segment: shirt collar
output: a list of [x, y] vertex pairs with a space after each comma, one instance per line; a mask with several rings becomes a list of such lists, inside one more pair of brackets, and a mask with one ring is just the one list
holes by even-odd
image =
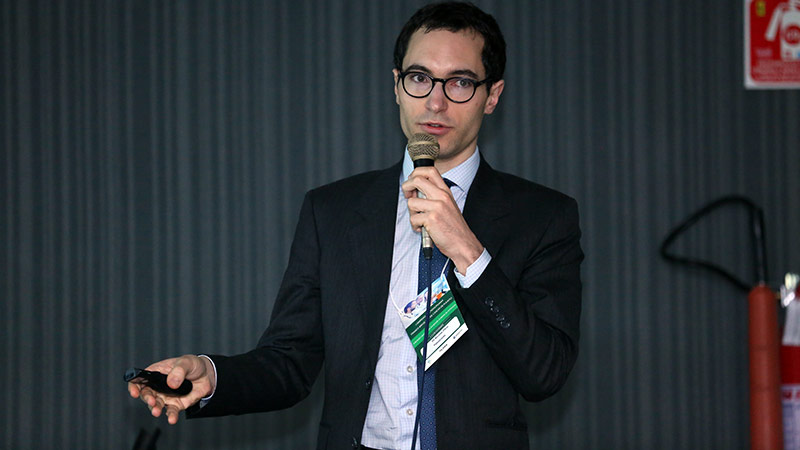
[[[478, 147], [476, 146], [475, 152], [466, 160], [457, 166], [442, 174], [442, 178], [446, 178], [455, 183], [456, 187], [461, 188], [464, 192], [468, 192], [471, 185], [477, 173], [480, 163], [480, 155]], [[407, 180], [414, 168], [413, 163], [406, 148], [403, 160], [403, 169], [401, 183]]]

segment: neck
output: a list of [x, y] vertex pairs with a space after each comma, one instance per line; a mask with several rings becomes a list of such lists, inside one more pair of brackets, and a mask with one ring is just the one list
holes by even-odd
[[441, 156], [435, 160], [434, 166], [436, 167], [440, 174], [443, 174], [459, 165], [471, 157], [475, 152], [476, 147], [472, 145], [472, 148], [458, 153], [458, 154], [451, 157], [446, 157], [442, 158]]

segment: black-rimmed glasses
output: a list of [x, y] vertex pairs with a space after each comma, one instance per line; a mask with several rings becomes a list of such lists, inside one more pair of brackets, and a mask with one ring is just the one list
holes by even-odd
[[465, 77], [453, 77], [445, 79], [433, 77], [423, 72], [415, 71], [408, 71], [399, 74], [399, 78], [405, 92], [410, 96], [416, 98], [423, 98], [429, 95], [432, 91], [436, 82], [441, 82], [444, 88], [444, 95], [451, 101], [455, 103], [464, 103], [469, 101], [474, 95], [478, 87], [486, 83], [489, 79], [478, 81]]

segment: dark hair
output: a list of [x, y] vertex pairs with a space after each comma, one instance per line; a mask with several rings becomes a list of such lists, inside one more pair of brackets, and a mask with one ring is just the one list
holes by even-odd
[[495, 19], [472, 4], [467, 2], [445, 2], [430, 4], [419, 9], [405, 24], [396, 41], [394, 52], [394, 64], [396, 69], [403, 71], [402, 63], [408, 48], [410, 38], [418, 30], [422, 28], [425, 32], [442, 29], [454, 32], [465, 30], [471, 30], [480, 34], [485, 39], [481, 57], [488, 81], [487, 86], [503, 78], [506, 59], [505, 49], [506, 45], [501, 31]]

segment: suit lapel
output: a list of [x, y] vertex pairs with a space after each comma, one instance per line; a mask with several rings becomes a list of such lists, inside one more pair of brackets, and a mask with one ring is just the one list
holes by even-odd
[[512, 206], [508, 204], [498, 175], [482, 157], [481, 162], [477, 173], [469, 192], [465, 205], [463, 214], [465, 219], [473, 232], [481, 242], [488, 250], [490, 254], [495, 254], [507, 235], [506, 231], [507, 225], [500, 219], [509, 214]]
[[401, 165], [397, 164], [389, 168], [378, 172], [370, 185], [366, 185], [362, 196], [356, 200], [351, 226], [348, 231], [349, 247], [351, 251], [350, 259], [353, 263], [353, 275], [358, 281], [358, 289], [362, 315], [365, 343], [369, 348], [369, 355], [376, 354], [380, 342], [391, 274], [397, 204]]

